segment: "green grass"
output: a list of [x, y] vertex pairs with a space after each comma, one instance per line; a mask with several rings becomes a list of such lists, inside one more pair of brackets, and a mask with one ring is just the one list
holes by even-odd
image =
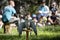
[[[56, 25], [56, 26], [51, 25], [53, 26], [48, 26], [44, 27], [40, 28], [42, 27], [37, 27], [38, 35], [36, 37], [35, 35], [33, 31], [32, 31], [30, 36], [29, 34], [29, 40], [60, 40], [60, 26]], [[26, 32], [23, 32], [21, 37], [18, 36], [18, 32], [16, 28], [13, 28], [12, 33], [10, 34], [5, 34], [3, 33], [3, 29], [0, 29], [0, 40], [26, 40]], [[53, 29], [54, 29], [54, 30], [53, 31]]]

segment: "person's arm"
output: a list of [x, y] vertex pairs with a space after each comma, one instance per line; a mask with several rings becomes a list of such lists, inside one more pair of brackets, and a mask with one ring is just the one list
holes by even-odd
[[41, 9], [40, 11], [41, 7], [42, 6], [39, 6], [36, 11], [36, 13], [42, 13]]
[[15, 9], [13, 7], [12, 11], [12, 15], [16, 17], [17, 17], [17, 14]]
[[39, 13], [43, 13], [40, 9], [38, 12]]
[[56, 7], [55, 9], [56, 15], [58, 12], [57, 8]]

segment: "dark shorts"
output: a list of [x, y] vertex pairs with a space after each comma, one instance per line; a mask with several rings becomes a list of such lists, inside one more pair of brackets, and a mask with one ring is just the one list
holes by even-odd
[[4, 21], [2, 18], [2, 22], [5, 24], [7, 24], [9, 21], [8, 20]]
[[57, 19], [56, 16], [51, 16], [51, 18], [53, 21], [53, 22]]

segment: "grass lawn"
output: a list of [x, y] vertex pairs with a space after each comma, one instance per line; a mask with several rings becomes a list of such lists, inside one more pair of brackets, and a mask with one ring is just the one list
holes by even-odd
[[[54, 26], [49, 26], [41, 28], [42, 27], [37, 27], [38, 35], [36, 37], [35, 35], [33, 31], [32, 31], [30, 36], [29, 34], [29, 40], [60, 40], [60, 28], [57, 24], [54, 28]], [[0, 40], [26, 40], [26, 32], [23, 32], [21, 37], [18, 36], [18, 33], [16, 28], [13, 28], [12, 33], [10, 34], [5, 34], [3, 33], [3, 29], [0, 29]]]

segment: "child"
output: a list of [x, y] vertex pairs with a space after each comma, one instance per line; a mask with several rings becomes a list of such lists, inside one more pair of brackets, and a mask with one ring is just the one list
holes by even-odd
[[42, 15], [41, 14], [40, 20], [38, 22], [38, 26], [40, 27], [45, 26], [45, 24], [47, 20], [47, 18]]
[[35, 14], [33, 14], [32, 17], [32, 19], [36, 26], [37, 23], [37, 19]]

